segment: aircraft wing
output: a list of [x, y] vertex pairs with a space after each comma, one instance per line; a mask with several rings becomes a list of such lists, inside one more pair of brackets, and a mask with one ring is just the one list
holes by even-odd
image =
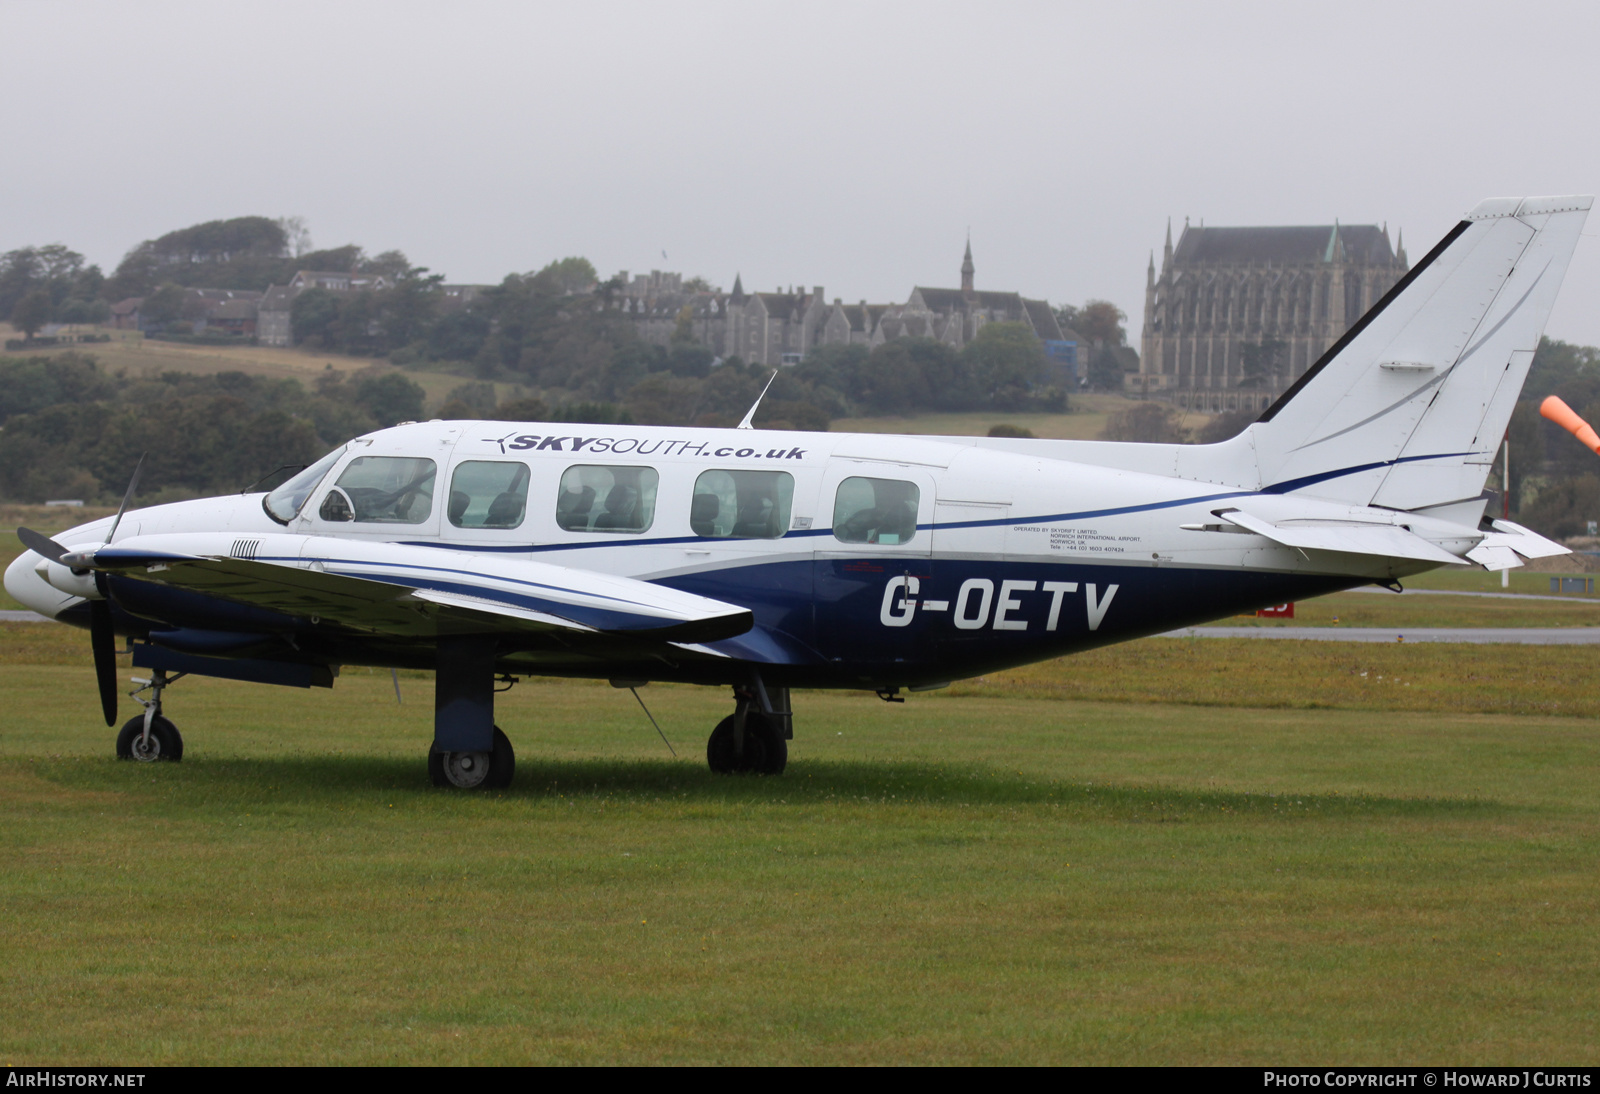
[[610, 635], [683, 643], [716, 641], [748, 632], [754, 620], [749, 609], [642, 581], [562, 566], [442, 548], [290, 534], [261, 534], [243, 537], [216, 533], [186, 533], [133, 537], [67, 558], [95, 570], [174, 587], [374, 634], [415, 637], [444, 634], [510, 631]]

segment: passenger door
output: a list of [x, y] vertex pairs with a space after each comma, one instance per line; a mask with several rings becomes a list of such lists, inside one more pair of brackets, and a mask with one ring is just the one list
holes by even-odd
[[928, 648], [919, 601], [932, 579], [933, 518], [935, 492], [933, 476], [924, 468], [877, 461], [835, 459], [829, 466], [818, 503], [816, 546], [814, 554], [814, 600], [819, 648], [832, 662], [873, 664], [872, 674], [887, 681], [922, 659]]

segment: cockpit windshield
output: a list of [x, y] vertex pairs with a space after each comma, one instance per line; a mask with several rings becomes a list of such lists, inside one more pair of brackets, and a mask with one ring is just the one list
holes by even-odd
[[343, 454], [348, 446], [340, 446], [294, 476], [267, 495], [263, 501], [263, 506], [268, 515], [277, 522], [286, 524], [296, 516], [312, 492]]

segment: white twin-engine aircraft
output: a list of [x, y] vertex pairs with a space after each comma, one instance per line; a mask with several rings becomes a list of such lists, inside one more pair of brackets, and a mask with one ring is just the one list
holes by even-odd
[[1591, 202], [1589, 197], [1494, 199], [1479, 205], [1246, 431], [1209, 446], [459, 421], [404, 424], [355, 439], [269, 492], [157, 506], [82, 525], [54, 540], [20, 529], [28, 548], [5, 572], [6, 590], [39, 613], [90, 629], [107, 725], [116, 719], [115, 634], [131, 640], [134, 666], [147, 669], [145, 712], [121, 728], [119, 756], [178, 760], [183, 741], [161, 710], [162, 690], [183, 673], [294, 686], [331, 686], [341, 664], [434, 669], [438, 683], [430, 771], [436, 785], [498, 787], [511, 781], [514, 752], [492, 715], [496, 684], [526, 674], [605, 678], [622, 687], [657, 679], [733, 687], [734, 712], [711, 732], [707, 759], [714, 772], [782, 772], [791, 735], [790, 688], [859, 688], [894, 695], [1267, 606], [1469, 561], [1496, 570], [1565, 549], [1509, 521], [1486, 520], [1484, 485]]

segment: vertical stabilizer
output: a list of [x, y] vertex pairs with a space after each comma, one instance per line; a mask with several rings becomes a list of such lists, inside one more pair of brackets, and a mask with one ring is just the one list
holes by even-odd
[[1591, 197], [1492, 199], [1480, 204], [1249, 428], [1264, 488], [1280, 492], [1298, 492], [1359, 504], [1410, 510], [1474, 497], [1481, 492], [1590, 206]]

